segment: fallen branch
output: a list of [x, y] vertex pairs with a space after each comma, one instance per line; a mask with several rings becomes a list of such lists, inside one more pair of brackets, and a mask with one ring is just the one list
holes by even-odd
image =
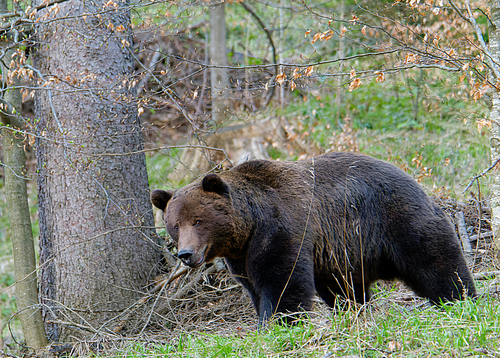
[[458, 229], [460, 239], [462, 243], [462, 247], [465, 254], [468, 260], [470, 259], [470, 255], [472, 254], [472, 249], [469, 237], [467, 233], [465, 220], [464, 215], [462, 211], [459, 211], [455, 213], [455, 223]]
[[173, 300], [177, 300], [181, 299], [186, 296], [188, 292], [192, 290], [202, 279], [204, 275], [212, 274], [217, 272], [215, 265], [213, 265], [204, 271], [200, 271], [190, 282], [181, 288], [172, 296], [167, 298], [167, 301], [159, 305], [155, 312], [161, 315], [165, 313], [169, 309], [170, 301]]
[[489, 238], [493, 237], [493, 232], [491, 231], [487, 231], [482, 233], [473, 235], [469, 237], [469, 238], [471, 242], [476, 241], [479, 239], [482, 239]]

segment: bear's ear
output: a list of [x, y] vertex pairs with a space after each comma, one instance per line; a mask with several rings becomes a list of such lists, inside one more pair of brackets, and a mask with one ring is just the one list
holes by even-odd
[[151, 201], [155, 207], [156, 206], [159, 209], [163, 211], [164, 211], [166, 207], [168, 202], [172, 197], [174, 193], [174, 191], [170, 190], [169, 191], [161, 190], [155, 190], [151, 193], [150, 198], [151, 196]]
[[227, 184], [223, 181], [221, 177], [216, 174], [208, 174], [203, 178], [202, 183], [202, 189], [208, 192], [214, 192], [221, 195], [228, 195], [229, 193], [229, 188]]

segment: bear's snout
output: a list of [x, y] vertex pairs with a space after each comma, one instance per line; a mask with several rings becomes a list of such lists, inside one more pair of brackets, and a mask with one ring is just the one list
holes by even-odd
[[193, 268], [196, 268], [200, 266], [204, 261], [204, 251], [201, 255], [196, 253], [195, 252], [194, 250], [190, 248], [185, 248], [187, 249], [181, 249], [178, 253], [178, 257], [184, 264]]
[[190, 266], [192, 261], [193, 255], [194, 253], [192, 249], [183, 249], [178, 252], [178, 258], [186, 265]]

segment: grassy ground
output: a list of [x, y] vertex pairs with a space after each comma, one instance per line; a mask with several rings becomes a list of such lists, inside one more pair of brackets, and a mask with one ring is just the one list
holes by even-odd
[[[103, 353], [97, 353], [98, 357], [157, 357], [161, 356], [176, 357], [326, 357], [456, 357], [475, 356], [500, 357], [500, 304], [498, 298], [486, 293], [475, 301], [469, 300], [445, 306], [439, 309], [426, 303], [408, 293], [402, 298], [394, 286], [383, 284], [375, 298], [365, 307], [343, 307], [333, 311], [320, 304], [312, 315], [297, 325], [292, 327], [273, 324], [267, 329], [260, 332], [255, 331], [253, 327], [220, 334], [197, 332], [180, 332], [168, 335], [173, 338], [166, 341], [162, 339], [129, 343]], [[478, 285], [484, 292], [491, 285], [497, 284], [485, 279]]]

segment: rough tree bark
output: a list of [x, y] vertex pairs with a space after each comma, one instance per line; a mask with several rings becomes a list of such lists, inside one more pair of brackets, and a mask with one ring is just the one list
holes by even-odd
[[[38, 349], [48, 344], [39, 307], [35, 251], [27, 193], [26, 173], [25, 169], [26, 161], [24, 148], [26, 139], [23, 133], [24, 124], [17, 114], [21, 106], [21, 94], [19, 88], [16, 88], [20, 81], [17, 77], [13, 77], [9, 90], [3, 93], [3, 105], [0, 122], [12, 129], [3, 128], [1, 132], [3, 140], [3, 148], [5, 171], [5, 185], [9, 216], [14, 259], [16, 303], [26, 345], [34, 349]], [[14, 50], [7, 50], [3, 58], [3, 63], [11, 63]], [[6, 80], [8, 69], [2, 66], [3, 79]], [[8, 40], [8, 35], [3, 38]]]
[[[85, 326], [94, 332], [105, 323], [112, 327], [117, 317], [138, 298], [151, 277], [155, 275], [155, 266], [160, 259], [160, 252], [155, 248], [152, 209], [149, 200], [148, 180], [144, 153], [128, 154], [143, 149], [143, 140], [134, 97], [135, 92], [131, 77], [133, 70], [132, 42], [129, 13], [124, 10], [128, 2], [70, 0], [58, 5], [59, 11], [39, 11], [37, 15], [40, 21], [36, 28], [38, 47], [33, 58], [42, 88], [37, 91], [35, 109], [38, 118], [36, 148], [37, 156], [40, 221], [41, 299], [50, 308], [43, 311], [48, 337], [54, 341], [68, 340], [69, 335], [83, 335], [83, 331], [75, 331], [73, 323]], [[35, 0], [36, 6], [44, 0]]]
[[[491, 176], [491, 202], [492, 218], [491, 222], [494, 236], [494, 240], [497, 251], [500, 250], [500, 170], [494, 169]], [[492, 101], [490, 110], [491, 132], [490, 144], [491, 146], [491, 158], [494, 163], [500, 156], [500, 99], [498, 91], [491, 91], [491, 98]], [[498, 1], [490, 1], [489, 3], [491, 10], [491, 21], [489, 29], [489, 50], [493, 58], [494, 63], [500, 64], [500, 5]]]

